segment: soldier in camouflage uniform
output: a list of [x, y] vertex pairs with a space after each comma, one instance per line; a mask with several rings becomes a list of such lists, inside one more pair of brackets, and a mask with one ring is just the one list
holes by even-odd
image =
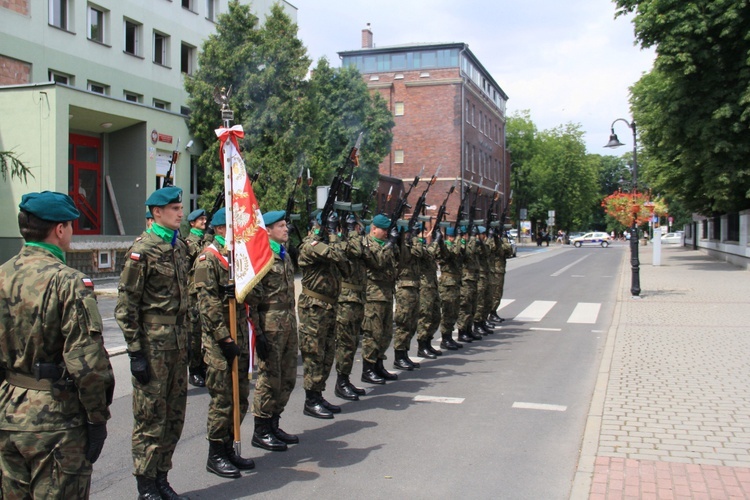
[[390, 219], [381, 213], [373, 218], [369, 235], [365, 238], [363, 246], [363, 257], [367, 270], [367, 284], [366, 299], [362, 329], [363, 338], [362, 345], [363, 370], [361, 381], [381, 385], [387, 380], [396, 380], [398, 376], [385, 370], [383, 363], [393, 335], [393, 295], [396, 273], [398, 234], [395, 230], [389, 235]]
[[65, 251], [69, 250], [73, 230], [71, 221], [81, 216], [68, 194], [46, 192], [23, 195], [18, 218], [20, 231], [26, 243], [18, 254], [0, 267], [0, 371], [4, 372], [0, 386], [0, 465], [3, 471], [0, 498], [88, 498], [93, 463], [98, 459], [107, 435], [106, 423], [109, 418], [114, 386], [114, 376], [102, 339], [102, 324], [90, 278], [65, 265]]
[[506, 237], [494, 231], [491, 246], [491, 253], [492, 257], [491, 262], [492, 289], [489, 319], [498, 324], [504, 321], [497, 313], [503, 294], [507, 259], [512, 256], [512, 248]]
[[341, 408], [328, 402], [322, 394], [333, 363], [335, 350], [335, 331], [337, 299], [340, 291], [340, 267], [347, 259], [343, 246], [338, 237], [338, 216], [333, 211], [326, 222], [326, 230], [322, 228], [305, 239], [301, 247], [298, 262], [302, 272], [302, 291], [298, 303], [299, 331], [299, 345], [303, 361], [304, 387], [306, 393], [303, 414], [317, 418], [331, 419], [334, 413], [339, 413]]
[[[477, 298], [477, 283], [479, 279], [479, 263], [478, 259], [479, 249], [479, 243], [476, 234], [467, 235], [465, 229], [459, 244], [463, 246], [462, 270], [460, 300], [458, 323], [459, 334], [458, 339], [462, 342], [469, 343], [475, 340], [481, 340], [481, 336], [473, 331], [473, 318], [476, 310]], [[475, 226], [471, 228], [471, 232], [478, 232]]]
[[206, 366], [203, 361], [200, 316], [198, 309], [197, 294], [194, 284], [193, 264], [200, 253], [207, 244], [205, 240], [205, 232], [207, 219], [205, 210], [197, 209], [190, 213], [187, 219], [191, 229], [185, 240], [188, 256], [188, 324], [189, 330], [188, 357], [189, 384], [198, 387], [205, 387]]
[[115, 316], [127, 343], [133, 387], [132, 393], [134, 421], [132, 439], [132, 453], [139, 494], [143, 499], [180, 498], [169, 485], [167, 475], [172, 466], [172, 455], [181, 435], [185, 417], [187, 387], [187, 248], [177, 234], [183, 214], [182, 189], [172, 186], [157, 190], [145, 201], [154, 216], [154, 224], [138, 238], [126, 253], [124, 268], [120, 278]]
[[[258, 371], [255, 388], [252, 412], [255, 418], [255, 428], [252, 441], [253, 446], [273, 451], [286, 451], [287, 445], [299, 443], [299, 436], [288, 434], [279, 427], [280, 416], [287, 404], [296, 382], [298, 351], [297, 327], [295, 309], [294, 265], [285, 247], [289, 238], [284, 211], [272, 211], [262, 215], [274, 257], [272, 268], [253, 289], [249, 296], [250, 311], [255, 335], [258, 357]], [[262, 345], [267, 346], [264, 356]]]
[[348, 235], [346, 243], [346, 255], [348, 260], [342, 268], [341, 291], [338, 298], [335, 335], [336, 354], [335, 352], [337, 379], [334, 392], [339, 397], [346, 400], [357, 401], [359, 397], [366, 394], [364, 389], [356, 387], [351, 383], [350, 378], [364, 315], [364, 306], [366, 298], [367, 272], [363, 258], [363, 239], [360, 228], [354, 215], [350, 214], [347, 218], [347, 227]]
[[209, 452], [206, 467], [208, 471], [223, 477], [237, 478], [241, 476], [240, 470], [250, 470], [254, 468], [253, 460], [243, 458], [236, 454], [233, 444], [233, 391], [232, 366], [235, 358], [238, 363], [238, 387], [241, 423], [247, 411], [250, 386], [247, 375], [249, 371], [249, 337], [246, 308], [242, 304], [236, 305], [236, 341], [230, 336], [229, 313], [229, 301], [234, 300], [234, 285], [229, 286], [229, 266], [225, 244], [226, 226], [226, 213], [223, 207], [214, 214], [212, 222], [216, 232], [214, 242], [207, 246], [196, 260], [194, 267], [194, 285], [196, 289], [207, 369], [205, 383], [210, 396], [207, 423], [207, 435], [209, 442]]
[[[395, 331], [393, 337], [394, 357], [393, 368], [410, 371], [421, 366], [408, 358], [408, 351], [411, 340], [416, 332], [419, 314], [420, 276], [420, 262], [424, 254], [424, 247], [420, 239], [406, 230], [401, 236], [399, 250], [398, 271], [395, 296], [396, 301], [395, 320]], [[414, 230], [417, 231], [421, 228], [416, 224]]]
[[453, 340], [452, 335], [458, 316], [460, 304], [461, 278], [461, 259], [462, 245], [455, 240], [455, 227], [447, 227], [446, 232], [446, 241], [441, 245], [437, 260], [440, 267], [439, 288], [440, 304], [442, 316], [441, 329], [441, 349], [456, 350], [464, 346]]
[[477, 244], [477, 257], [479, 265], [479, 271], [477, 285], [477, 295], [476, 307], [473, 318], [474, 332], [481, 336], [490, 334], [495, 332], [485, 324], [489, 314], [489, 298], [491, 298], [491, 294], [489, 286], [490, 275], [489, 250], [487, 243], [487, 231], [485, 226], [478, 226]]
[[[436, 259], [441, 250], [442, 233], [438, 231], [435, 235], [435, 239], [428, 244], [423, 240], [424, 250], [420, 263], [421, 274], [420, 279], [419, 312], [417, 327], [418, 356], [431, 359], [441, 356], [442, 352], [432, 347], [432, 339], [440, 323], [440, 310], [437, 306], [439, 302], [437, 270], [437, 264]], [[428, 237], [432, 239], [431, 232]]]

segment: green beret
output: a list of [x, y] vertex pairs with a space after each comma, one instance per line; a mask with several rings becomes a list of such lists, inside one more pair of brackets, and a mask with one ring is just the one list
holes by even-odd
[[182, 203], [182, 189], [175, 186], [164, 187], [153, 192], [146, 201], [145, 205], [150, 207], [155, 206], [162, 207], [172, 203]]
[[152, 219], [154, 218], [150, 210], [148, 208], [145, 213], [145, 218], [148, 219]]
[[382, 229], [388, 229], [391, 222], [389, 218], [383, 214], [378, 214], [373, 218], [372, 223], [375, 227]]
[[187, 218], [188, 222], [192, 222], [199, 218], [199, 217], [206, 216], [206, 214], [205, 210], [201, 209], [196, 209], [189, 214]]
[[267, 227], [285, 218], [286, 212], [283, 210], [279, 210], [277, 211], [273, 211], [267, 212], [262, 216], [263, 218], [264, 225]]
[[446, 235], [449, 236], [455, 236], [455, 228], [453, 227], [448, 227], [446, 230]]
[[480, 234], [482, 234], [486, 232], [486, 230], [485, 226], [480, 226], [482, 225], [478, 226], [478, 230]]
[[218, 210], [214, 214], [211, 221], [211, 225], [215, 227], [218, 226], [226, 226], [226, 210], [224, 206]]
[[71, 197], [63, 193], [47, 191], [23, 194], [19, 208], [24, 211], [30, 213], [43, 220], [51, 222], [65, 222], [74, 220], [80, 218], [80, 213], [77, 209]]

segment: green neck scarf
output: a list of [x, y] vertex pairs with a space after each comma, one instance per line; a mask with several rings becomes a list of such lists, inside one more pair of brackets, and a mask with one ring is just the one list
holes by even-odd
[[385, 242], [384, 240], [381, 240], [373, 236], [372, 238], [381, 246], [382, 246], [386, 243]]
[[159, 237], [166, 242], [174, 245], [174, 242], [176, 234], [175, 230], [168, 229], [154, 222], [151, 227], [147, 232], [152, 233]]
[[190, 231], [190, 233], [199, 237], [203, 237], [204, 233], [204, 231], [197, 228], [191, 228]]
[[218, 242], [221, 246], [221, 247], [225, 247], [226, 246], [226, 242], [225, 237], [219, 235], [215, 235], [214, 238], [214, 240]]
[[277, 242], [273, 240], [269, 240], [270, 246], [272, 250], [276, 255], [280, 254], [281, 249], [281, 245]]
[[28, 242], [24, 244], [27, 246], [42, 248], [47, 250], [60, 260], [62, 262], [66, 265], [66, 260], [64, 251], [59, 247], [55, 245], [49, 243], [41, 242]]

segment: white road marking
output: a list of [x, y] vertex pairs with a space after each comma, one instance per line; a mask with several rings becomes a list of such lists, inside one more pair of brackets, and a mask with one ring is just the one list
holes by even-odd
[[522, 402], [514, 402], [511, 408], [522, 409], [530, 409], [537, 410], [554, 411], [563, 412], [567, 410], [567, 406], [547, 404], [534, 403]]
[[532, 331], [551, 331], [558, 332], [563, 330], [560, 328], [548, 328], [534, 327], [530, 327], [529, 330]]
[[575, 265], [587, 258], [590, 254], [587, 254], [579, 259], [564, 267], [551, 275], [551, 277], [555, 277], [558, 276]]
[[501, 299], [501, 302], [499, 308], [498, 306], [498, 310], [500, 310], [509, 305], [516, 300], [514, 299]]
[[579, 323], [594, 324], [596, 322], [601, 305], [601, 303], [585, 303], [579, 302], [568, 319], [566, 323]]
[[539, 322], [552, 308], [557, 302], [555, 301], [535, 301], [525, 309], [517, 316], [513, 319], [516, 321], [525, 322]]
[[457, 398], [445, 397], [431, 396], [419, 395], [412, 398], [416, 402], [432, 402], [452, 404], [460, 404], [464, 402], [464, 398]]

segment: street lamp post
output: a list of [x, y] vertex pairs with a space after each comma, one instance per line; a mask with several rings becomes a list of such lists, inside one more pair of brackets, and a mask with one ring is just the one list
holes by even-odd
[[[637, 298], [640, 294], [639, 259], [637, 217], [637, 212], [634, 211], [632, 225], [630, 229], [631, 235], [630, 241], [631, 259], [631, 295]], [[614, 124], [620, 121], [624, 122], [632, 131], [633, 139], [633, 156], [632, 179], [632, 191], [634, 199], [637, 192], [637, 174], [638, 170], [637, 157], [636, 126], [635, 121], [629, 122], [621, 117], [612, 122], [609, 142], [603, 147], [608, 148], [617, 148], [626, 144], [620, 142], [614, 131]]]

